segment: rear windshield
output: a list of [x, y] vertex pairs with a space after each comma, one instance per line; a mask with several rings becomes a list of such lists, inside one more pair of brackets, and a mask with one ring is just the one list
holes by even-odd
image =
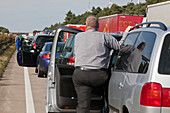
[[[65, 43], [63, 42], [58, 42], [57, 51], [55, 52], [62, 52], [63, 48]], [[51, 51], [52, 47], [52, 42], [51, 44], [47, 44], [45, 50], [46, 51]]]
[[46, 51], [51, 51], [52, 45], [53, 44], [47, 44], [45, 50]]
[[36, 40], [36, 43], [39, 44], [44, 44], [46, 42], [52, 42], [54, 38], [54, 36], [38, 36]]
[[170, 34], [168, 34], [165, 38], [162, 49], [161, 54], [159, 65], [158, 72], [161, 74], [170, 74]]

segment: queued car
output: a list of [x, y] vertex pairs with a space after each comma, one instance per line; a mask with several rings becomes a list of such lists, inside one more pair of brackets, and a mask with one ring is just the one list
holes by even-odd
[[38, 36], [37, 34], [31, 44], [32, 46], [32, 48], [30, 48], [38, 52], [41, 51], [42, 48], [46, 42], [52, 42], [54, 38], [54, 35], [44, 34], [38, 34]]
[[[109, 107], [110, 110], [109, 113], [169, 113], [170, 111], [170, 48], [170, 28], [167, 28], [163, 23], [159, 22], [145, 22], [147, 23], [142, 23], [135, 26], [130, 30], [132, 31], [128, 33], [124, 42], [124, 46], [129, 45], [136, 47], [142, 42], [146, 43], [145, 49], [141, 52], [142, 58], [140, 62], [140, 66], [137, 72], [127, 71], [119, 68], [122, 61], [121, 58], [122, 57], [121, 50], [113, 51], [110, 57], [109, 67], [111, 76], [110, 78], [108, 91]], [[61, 57], [63, 53], [60, 55], [60, 59], [55, 57], [57, 43], [59, 38], [63, 38], [63, 34], [66, 32], [72, 33], [70, 36], [74, 37], [77, 33], [82, 32], [82, 31], [70, 28], [60, 27], [57, 31], [53, 44], [50, 63], [47, 76], [47, 96], [46, 113], [65, 113], [67, 112], [72, 113], [76, 113], [77, 98], [75, 90], [72, 81], [72, 77], [74, 69], [75, 69], [72, 62], [65, 61]], [[90, 113], [104, 113], [103, 107], [105, 106], [104, 99], [101, 89], [94, 88], [92, 92]], [[69, 53], [75, 49], [67, 41], [75, 39], [70, 37], [69, 37], [65, 44], [64, 51]], [[74, 60], [70, 58], [72, 61]]]
[[[49, 64], [51, 54], [52, 42], [46, 42], [41, 51], [39, 55], [38, 56], [37, 61], [37, 65], [36, 70], [37, 68], [38, 77], [43, 77], [45, 75], [46, 77], [47, 73]], [[56, 55], [56, 59], [62, 52], [63, 48], [65, 44], [64, 42], [58, 42]]]
[[23, 45], [20, 51], [18, 52], [17, 57], [18, 61], [17, 59], [19, 65], [22, 66], [27, 66], [36, 67], [37, 65], [37, 58], [42, 48], [46, 42], [52, 42], [54, 38], [54, 35], [43, 34], [39, 34], [35, 36], [34, 37], [32, 41], [31, 39], [31, 43], [29, 45], [27, 44], [23, 44]]
[[29, 50], [31, 46], [30, 44], [31, 44], [34, 38], [34, 36], [29, 36], [28, 39], [23, 38], [20, 42], [21, 46], [20, 44], [21, 48], [21, 50]]
[[170, 29], [166, 27], [163, 23], [159, 22], [148, 22], [139, 24], [132, 28], [130, 33], [126, 37], [126, 41], [125, 39], [124, 45], [131, 45], [137, 47], [141, 43], [145, 41], [146, 45], [143, 51], [141, 52], [142, 58], [140, 65], [137, 72], [131, 71], [127, 71], [119, 67], [122, 61], [121, 59], [123, 55], [121, 51], [115, 51], [116, 54], [112, 55], [113, 59], [111, 61], [111, 76], [109, 84], [109, 93], [108, 95], [109, 99], [109, 103], [110, 113], [170, 113], [170, 56]]

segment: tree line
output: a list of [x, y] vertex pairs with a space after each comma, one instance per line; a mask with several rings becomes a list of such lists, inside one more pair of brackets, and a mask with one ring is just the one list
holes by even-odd
[[2, 34], [7, 33], [9, 33], [9, 30], [7, 28], [1, 27], [0, 26], [0, 31]]
[[[102, 9], [100, 7], [94, 8], [96, 7], [92, 7], [91, 11], [87, 11], [84, 13], [76, 16], [75, 13], [73, 13], [70, 9], [66, 14], [66, 16], [63, 23], [61, 23], [61, 25], [72, 24], [84, 24], [84, 23], [86, 19], [89, 15], [94, 15], [98, 17], [106, 16], [116, 14], [121, 14], [138, 15], [146, 15], [146, 11], [147, 5], [149, 5], [161, 2], [170, 1], [168, 0], [146, 0], [146, 2], [144, 3], [135, 4], [131, 2], [132, 3], [127, 3], [127, 5], [120, 6], [116, 4], [112, 4], [111, 7], [107, 7]], [[45, 27], [44, 30], [55, 30], [59, 23], [54, 24], [56, 25], [52, 25], [49, 27]]]

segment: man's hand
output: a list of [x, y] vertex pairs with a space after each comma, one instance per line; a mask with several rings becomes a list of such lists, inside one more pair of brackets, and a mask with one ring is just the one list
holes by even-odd
[[132, 26], [128, 26], [125, 31], [125, 32], [129, 33], [127, 32], [130, 32], [130, 29], [134, 27]]

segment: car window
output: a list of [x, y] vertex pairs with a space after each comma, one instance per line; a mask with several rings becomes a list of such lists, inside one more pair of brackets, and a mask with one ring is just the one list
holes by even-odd
[[53, 44], [47, 44], [45, 50], [46, 51], [51, 51], [52, 45]]
[[65, 33], [61, 33], [64, 34], [64, 37], [68, 36], [66, 37], [68, 38], [64, 38], [66, 39], [62, 41], [66, 41], [62, 51], [58, 58], [56, 58], [56, 63], [59, 64], [66, 64], [67, 65], [71, 57], [72, 58], [74, 62], [73, 56], [74, 44], [74, 40], [75, 34], [64, 32]]
[[134, 45], [135, 42], [139, 34], [139, 32], [135, 32], [137, 33], [132, 33], [128, 35], [124, 43], [126, 45]]
[[46, 42], [52, 42], [54, 38], [54, 36], [38, 36], [36, 40], [36, 42], [39, 46], [39, 44], [44, 44]]
[[[64, 42], [58, 42], [57, 48], [56, 52], [61, 52], [63, 50]], [[52, 47], [52, 43], [50, 44], [46, 44], [45, 49], [43, 46], [43, 50], [46, 51], [51, 51]]]
[[[129, 34], [126, 39], [123, 46], [122, 47], [119, 52], [117, 56], [116, 63], [114, 69], [116, 71], [123, 71], [139, 73], [146, 73], [148, 68], [151, 55], [153, 48], [155, 42], [156, 34], [151, 32], [141, 32], [139, 33]], [[115, 57], [112, 58], [114, 58], [113, 60], [115, 61]]]
[[141, 73], [146, 73], [148, 68], [152, 52], [153, 48], [156, 38], [156, 34], [152, 32], [141, 32], [141, 33], [135, 44], [135, 48], [136, 47], [142, 42], [145, 42], [145, 47], [143, 51], [141, 52], [142, 58], [142, 59], [138, 72]]
[[[121, 63], [122, 57], [121, 59], [122, 53], [119, 52], [121, 51], [116, 51], [115, 53], [114, 51], [114, 56], [113, 57], [111, 66], [113, 67], [114, 65], [114, 70], [118, 71], [122, 71], [123, 69], [121, 67]], [[140, 32], [134, 32], [136, 33], [131, 33], [127, 35], [126, 39], [123, 45], [125, 45], [122, 47], [126, 47], [126, 45], [131, 46], [129, 47], [133, 47], [135, 43], [138, 36], [139, 36]], [[116, 66], [115, 64], [116, 61]]]
[[66, 43], [62, 42], [58, 42], [57, 48], [56, 52], [62, 52], [64, 47], [64, 44]]
[[146, 43], [146, 47], [145, 48], [142, 52], [142, 55], [149, 59], [150, 59], [153, 48], [155, 42], [156, 36], [156, 34], [151, 32], [141, 32], [141, 33], [138, 39], [135, 44], [135, 48], [136, 47], [142, 42], [145, 42]]
[[42, 51], [46, 51], [46, 46], [44, 45], [42, 49]]
[[159, 63], [158, 72], [161, 74], [168, 74], [169, 76], [170, 72], [170, 34], [169, 34], [165, 37], [162, 49]]
[[66, 42], [66, 43], [64, 47], [63, 52], [71, 52], [73, 49], [74, 43], [73, 39], [74, 41], [74, 36], [76, 35], [72, 34], [71, 34]]

